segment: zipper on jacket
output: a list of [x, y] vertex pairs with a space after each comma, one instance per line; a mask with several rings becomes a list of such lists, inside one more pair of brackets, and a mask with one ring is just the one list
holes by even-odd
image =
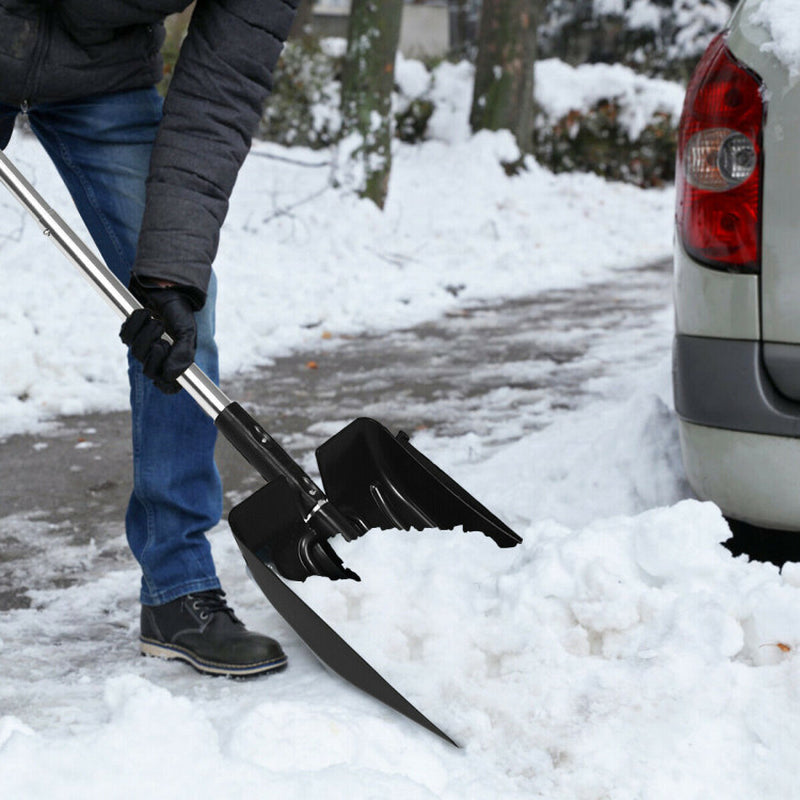
[[31, 60], [31, 65], [27, 74], [22, 95], [23, 99], [20, 105], [21, 110], [25, 113], [29, 110], [38, 84], [42, 66], [49, 47], [52, 28], [52, 3], [43, 3], [43, 8], [41, 13], [40, 24]]

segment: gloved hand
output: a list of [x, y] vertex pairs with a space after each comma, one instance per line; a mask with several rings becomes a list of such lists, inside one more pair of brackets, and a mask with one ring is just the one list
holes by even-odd
[[[133, 278], [130, 290], [146, 308], [135, 310], [123, 324], [120, 331], [120, 339], [129, 346], [134, 357], [142, 363], [144, 375], [153, 380], [157, 388], [167, 394], [179, 393], [181, 386], [175, 381], [194, 361], [196, 346], [197, 332], [194, 314], [195, 306], [188, 291], [179, 286], [144, 286]], [[165, 330], [173, 340], [172, 346], [160, 338]]]
[[15, 121], [15, 115], [10, 115], [0, 118], [0, 150], [4, 150], [10, 139], [14, 129]]

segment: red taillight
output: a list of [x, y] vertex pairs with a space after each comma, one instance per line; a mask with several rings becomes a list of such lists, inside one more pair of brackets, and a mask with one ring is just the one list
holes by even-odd
[[709, 266], [730, 271], [755, 273], [760, 270], [761, 193], [762, 179], [762, 135], [764, 116], [761, 79], [734, 59], [721, 34], [712, 43], [701, 60], [688, 86], [679, 132], [676, 176], [678, 229], [685, 249], [695, 259]]

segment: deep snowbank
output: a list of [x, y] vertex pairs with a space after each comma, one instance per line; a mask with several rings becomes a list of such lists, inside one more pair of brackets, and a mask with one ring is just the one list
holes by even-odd
[[[523, 527], [524, 545], [503, 552], [483, 537], [456, 533], [376, 533], [339, 550], [365, 578], [363, 585], [311, 583], [300, 588], [305, 598], [417, 705], [465, 746], [458, 753], [334, 680], [298, 645], [243, 577], [240, 560], [227, 534], [213, 538], [224, 581], [236, 587], [247, 621], [281, 635], [289, 647], [291, 670], [267, 680], [249, 682], [203, 681], [181, 666], [134, 659], [135, 571], [100, 575], [81, 587], [36, 593], [34, 609], [9, 612], [0, 622], [4, 679], [0, 700], [0, 783], [6, 796], [18, 798], [127, 797], [243, 797], [257, 791], [290, 797], [429, 798], [669, 798], [792, 797], [799, 712], [797, 650], [800, 640], [800, 573], [732, 559], [719, 544], [728, 531], [714, 506], [688, 501], [634, 515], [599, 519], [575, 528], [543, 518]], [[499, 454], [492, 464], [499, 484], [527, 459], [522, 441], [512, 453]], [[660, 456], [639, 442], [635, 457], [639, 470]], [[86, 608], [106, 611], [87, 619]], [[526, 490], [547, 491], [547, 483]]]

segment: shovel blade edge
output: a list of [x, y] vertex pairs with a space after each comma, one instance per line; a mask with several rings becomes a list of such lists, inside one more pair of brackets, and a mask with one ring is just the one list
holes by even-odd
[[233, 534], [253, 578], [266, 598], [322, 663], [330, 670], [353, 686], [436, 735], [452, 746], [459, 748], [459, 744], [415, 707], [367, 662], [329, 625], [283, 582], [273, 570], [262, 562], [238, 536]]

